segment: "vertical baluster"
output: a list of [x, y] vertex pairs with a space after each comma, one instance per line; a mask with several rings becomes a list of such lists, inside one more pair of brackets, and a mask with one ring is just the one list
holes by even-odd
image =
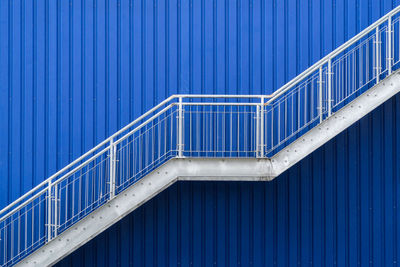
[[110, 155], [109, 159], [110, 161], [110, 168], [109, 166], [110, 175], [109, 173], [110, 178], [109, 185], [110, 195], [110, 199], [114, 198], [115, 194], [115, 163], [116, 165], [115, 156], [115, 147], [113, 138], [111, 138], [110, 143], [109, 151]]
[[280, 106], [281, 108], [281, 103], [278, 103], [278, 117], [277, 126], [278, 132], [277, 137], [278, 139], [277, 144], [280, 144], [281, 140], [281, 131], [280, 126], [281, 122], [280, 121], [281, 112], [280, 108], [281, 110]]
[[376, 28], [375, 39], [375, 63], [376, 79], [376, 83], [379, 83], [380, 67], [380, 51], [379, 47], [380, 43], [379, 38], [379, 27]]
[[191, 106], [188, 107], [189, 111], [189, 141], [188, 139], [189, 143], [189, 155], [191, 156], [193, 152], [192, 153], [193, 149], [193, 133], [192, 116], [192, 111], [193, 107]]
[[34, 236], [35, 238], [35, 217], [36, 219], [35, 214], [35, 205], [33, 200], [33, 203], [31, 217], [32, 218], [31, 225], [31, 244], [35, 243]]
[[178, 112], [178, 132], [177, 136], [178, 138], [177, 143], [178, 157], [181, 158], [183, 157], [183, 112], [182, 101], [182, 97], [179, 97]]
[[47, 193], [47, 242], [51, 241], [52, 237], [51, 230], [52, 218], [52, 214], [51, 197], [51, 190], [52, 186], [51, 181], [48, 182]]
[[322, 65], [319, 69], [319, 112], [320, 124], [323, 120], [323, 104], [322, 100], [323, 84], [323, 76]]
[[260, 117], [260, 107], [258, 104], [256, 107], [256, 143], [256, 157], [259, 157], [260, 155]]
[[387, 57], [388, 71], [388, 75], [390, 75], [392, 71], [392, 18], [391, 15], [388, 19], [387, 39]]
[[[24, 217], [24, 235], [25, 239], [24, 250], [26, 250], [28, 246], [28, 219], [29, 209], [26, 208], [25, 214]], [[31, 203], [31, 209], [33, 209], [33, 200]]]
[[9, 252], [12, 258], [14, 255], [14, 246], [15, 234], [14, 230], [16, 217], [16, 213], [15, 215], [14, 213], [13, 218], [10, 223], [11, 224], [10, 243], [11, 245], [9, 251], [11, 252]]
[[6, 260], [5, 249], [7, 244], [6, 243], [5, 235], [6, 227], [6, 223], [5, 225], [6, 220], [1, 223], [0, 236], [0, 250], [2, 247], [2, 250], [0, 251], [2, 259], [0, 262], [0, 263], [2, 266], [5, 265]]
[[328, 117], [331, 116], [332, 110], [332, 88], [331, 84], [332, 80], [331, 63], [331, 59], [330, 58], [328, 62], [327, 79], [327, 97], [328, 113]]
[[[4, 258], [6, 262], [8, 258], [7, 259], [8, 252], [7, 247], [8, 249], [8, 237], [7, 237], [9, 230], [9, 226], [8, 228], [7, 223], [5, 223], [4, 238], [5, 242], [4, 240]], [[9, 221], [9, 220], [10, 219], [6, 220]], [[39, 236], [40, 238], [40, 235]], [[11, 244], [12, 246], [12, 243]]]
[[233, 141], [234, 136], [234, 132], [233, 125], [234, 121], [233, 116], [233, 106], [231, 106], [230, 109], [229, 113], [230, 119], [230, 142], [229, 153], [229, 157], [233, 156], [232, 155], [233, 150], [234, 146], [233, 148], [234, 139]]
[[57, 237], [58, 219], [58, 184], [55, 184], [54, 187], [54, 237]]
[[260, 157], [264, 157], [264, 97], [261, 97], [260, 110]]

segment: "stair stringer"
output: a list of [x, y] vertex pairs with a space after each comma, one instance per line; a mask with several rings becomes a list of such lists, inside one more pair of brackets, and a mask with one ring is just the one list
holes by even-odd
[[227, 181], [231, 180], [250, 181], [267, 181], [272, 179], [269, 159], [244, 158], [234, 158], [230, 159], [226, 158], [175, 158], [168, 161], [164, 164], [132, 185], [124, 191], [118, 194], [111, 200], [96, 210], [45, 245], [18, 263], [17, 266], [49, 266], [53, 265], [92, 239], [131, 212], [167, 188], [178, 180], [216, 180]]
[[276, 177], [323, 145], [366, 115], [398, 93], [400, 90], [400, 71], [397, 71], [359, 96], [321, 123], [287, 146], [276, 154], [271, 158], [272, 168], [272, 176]]

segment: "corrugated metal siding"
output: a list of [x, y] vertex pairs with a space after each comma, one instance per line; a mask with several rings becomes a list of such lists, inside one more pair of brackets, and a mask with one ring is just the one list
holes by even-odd
[[[0, 205], [4, 206], [156, 103], [173, 93], [270, 93], [397, 5], [400, 1], [318, 0], [187, 1], [175, 0], [156, 1], [120, 1], [98, 0], [89, 1], [11, 0], [0, 2]], [[397, 124], [398, 100], [392, 100], [379, 110], [272, 183], [208, 183], [178, 184], [79, 251], [66, 261], [77, 265], [95, 261], [99, 264], [141, 260], [147, 263], [158, 260], [159, 266], [166, 262], [197, 263], [258, 263], [261, 258], [269, 263], [301, 263], [318, 265], [322, 261], [341, 266], [346, 260], [354, 265], [360, 257], [362, 266], [370, 261], [384, 265], [397, 261], [397, 223], [395, 219], [397, 198]]]

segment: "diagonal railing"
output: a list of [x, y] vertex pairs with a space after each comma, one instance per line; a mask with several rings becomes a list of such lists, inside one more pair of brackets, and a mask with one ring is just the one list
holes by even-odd
[[283, 148], [320, 123], [361, 94], [397, 69], [400, 61], [400, 27], [399, 16], [399, 6], [325, 57], [271, 95], [173, 95], [156, 106], [41, 183], [0, 211], [0, 266], [12, 265], [57, 236], [171, 158], [180, 157], [271, 157]]
[[361, 94], [397, 69], [400, 63], [400, 19], [399, 15], [400, 7], [397, 7], [313, 65], [302, 73], [276, 91], [265, 104], [266, 122], [264, 131], [266, 132], [265, 148], [266, 156], [271, 156], [304, 133], [318, 124]]

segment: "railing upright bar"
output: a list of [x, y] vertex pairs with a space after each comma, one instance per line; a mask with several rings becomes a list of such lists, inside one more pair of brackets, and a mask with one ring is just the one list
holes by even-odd
[[51, 229], [52, 227], [52, 211], [51, 198], [52, 192], [51, 194], [52, 185], [51, 181], [48, 182], [47, 193], [47, 242], [50, 242], [52, 238], [52, 233]]
[[322, 96], [323, 90], [323, 76], [322, 65], [319, 69], [319, 91], [318, 96], [319, 108], [319, 112], [320, 124], [323, 120], [323, 100]]
[[255, 144], [256, 157], [260, 157], [261, 152], [260, 151], [260, 144], [261, 146], [260, 137], [260, 107], [258, 104], [256, 107], [256, 119], [255, 117], [256, 122], [256, 126], [255, 135], [256, 133], [255, 143], [256, 145]]
[[380, 51], [379, 46], [380, 42], [379, 33], [379, 26], [376, 27], [375, 40], [375, 59], [376, 83], [379, 83], [380, 77], [379, 78], [380, 72]]
[[264, 97], [261, 97], [260, 110], [260, 157], [264, 157]]
[[388, 37], [387, 44], [387, 58], [388, 70], [388, 74], [389, 76], [392, 72], [392, 16], [389, 16], [388, 21], [388, 26], [387, 33]]
[[178, 157], [181, 158], [183, 157], [183, 106], [182, 101], [183, 101], [182, 97], [179, 97], [178, 110], [178, 124], [177, 143], [177, 147]]
[[116, 152], [115, 149], [114, 139], [112, 138], [110, 141], [110, 147], [109, 154], [110, 152], [109, 163], [110, 164], [109, 171], [110, 171], [109, 176], [110, 177], [109, 180], [110, 200], [114, 198], [115, 194], [115, 166], [116, 162], [115, 157]]
[[328, 62], [327, 79], [327, 99], [328, 113], [328, 117], [331, 116], [332, 110], [332, 72], [331, 67], [332, 59], [329, 59]]
[[55, 184], [54, 187], [54, 237], [57, 237], [58, 219], [58, 184]]

